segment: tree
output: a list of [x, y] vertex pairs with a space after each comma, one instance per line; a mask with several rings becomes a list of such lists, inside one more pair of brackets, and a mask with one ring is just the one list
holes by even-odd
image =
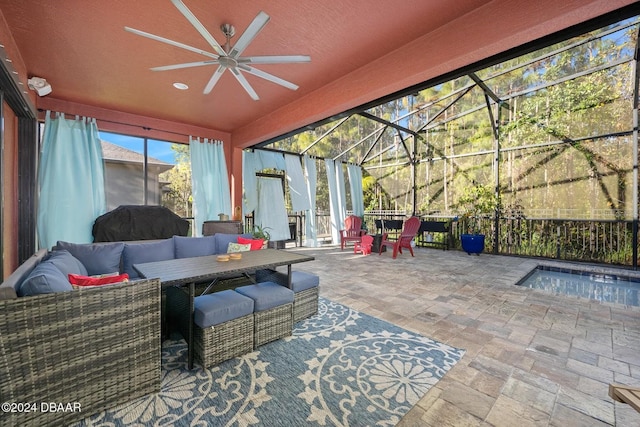
[[160, 179], [166, 183], [164, 187], [162, 198], [162, 204], [170, 209], [175, 213], [183, 217], [192, 217], [192, 205], [193, 201], [192, 192], [191, 171], [189, 155], [189, 146], [180, 144], [172, 144], [171, 148], [174, 152], [175, 166], [171, 169], [161, 174]]
[[[376, 185], [366, 184], [365, 206], [378, 208], [382, 196], [384, 207], [412, 211], [413, 169], [416, 166], [417, 207], [423, 212], [449, 213], [466, 188], [476, 183], [499, 187], [501, 198], [507, 204], [518, 202], [528, 209], [548, 208], [555, 216], [561, 209], [569, 215], [588, 215], [595, 211], [608, 211], [619, 218], [621, 212], [631, 213], [632, 175], [633, 88], [637, 75], [632, 67], [639, 22], [635, 19], [597, 30], [430, 87], [413, 94], [369, 108], [366, 112], [399, 125], [395, 128], [355, 114], [346, 120], [338, 119], [287, 139], [280, 149], [365, 165], [368, 176], [376, 180]], [[324, 165], [318, 165], [318, 209], [329, 208]], [[403, 130], [402, 126], [418, 132], [421, 138]]]

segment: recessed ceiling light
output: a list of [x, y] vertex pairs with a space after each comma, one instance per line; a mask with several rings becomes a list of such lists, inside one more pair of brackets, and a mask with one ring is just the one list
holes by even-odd
[[190, 87], [187, 84], [179, 82], [176, 82], [172, 84], [174, 87], [180, 90], [186, 90]]

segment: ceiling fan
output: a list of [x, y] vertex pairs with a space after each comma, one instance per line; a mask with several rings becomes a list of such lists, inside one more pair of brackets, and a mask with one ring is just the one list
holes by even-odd
[[194, 27], [209, 44], [213, 49], [215, 53], [207, 51], [156, 35], [125, 26], [125, 30], [132, 33], [200, 54], [209, 58], [201, 61], [161, 66], [151, 68], [152, 71], [163, 71], [211, 65], [218, 66], [203, 90], [203, 94], [209, 94], [225, 71], [229, 70], [253, 100], [259, 100], [258, 95], [242, 73], [246, 72], [293, 90], [297, 90], [298, 86], [288, 81], [253, 67], [254, 64], [299, 63], [310, 62], [310, 57], [305, 55], [299, 55], [277, 56], [273, 55], [261, 56], [241, 56], [241, 54], [267, 23], [271, 17], [261, 10], [234, 45], [230, 46], [230, 40], [235, 34], [235, 28], [229, 24], [224, 24], [220, 26], [226, 38], [226, 42], [223, 48], [189, 9], [185, 5], [181, 0], [170, 0], [174, 5]]

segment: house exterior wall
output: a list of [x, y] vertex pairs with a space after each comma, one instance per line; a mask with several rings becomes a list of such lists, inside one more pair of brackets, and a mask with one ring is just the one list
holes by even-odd
[[[106, 194], [107, 210], [110, 211], [121, 205], [140, 205], [144, 204], [144, 187], [143, 170], [141, 164], [132, 164], [109, 162], [105, 162], [105, 190]], [[147, 205], [160, 205], [162, 193], [158, 176], [158, 169], [150, 166], [148, 172]]]

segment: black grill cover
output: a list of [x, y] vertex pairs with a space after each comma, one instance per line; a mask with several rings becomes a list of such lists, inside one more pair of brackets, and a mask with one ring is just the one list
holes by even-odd
[[95, 220], [92, 231], [95, 242], [105, 242], [162, 239], [171, 237], [175, 235], [186, 236], [189, 229], [189, 222], [181, 218], [166, 207], [160, 206], [123, 205], [102, 215]]

